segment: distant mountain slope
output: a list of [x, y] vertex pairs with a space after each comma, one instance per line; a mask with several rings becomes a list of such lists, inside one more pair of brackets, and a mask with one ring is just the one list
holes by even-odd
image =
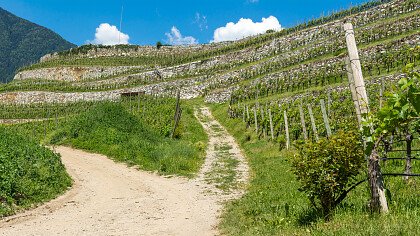
[[20, 67], [36, 61], [42, 56], [48, 53], [65, 50], [77, 46], [65, 40], [59, 35], [48, 29], [18, 17], [5, 10], [0, 7], [0, 82], [6, 82], [11, 80], [16, 70]]

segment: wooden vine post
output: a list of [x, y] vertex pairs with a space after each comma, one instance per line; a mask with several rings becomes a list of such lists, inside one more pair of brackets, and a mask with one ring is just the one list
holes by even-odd
[[177, 95], [176, 106], [174, 118], [174, 126], [171, 134], [171, 138], [174, 138], [175, 131], [179, 124], [179, 122], [181, 118], [182, 109], [180, 107], [180, 92], [178, 91]]
[[407, 147], [406, 154], [406, 161], [405, 170], [404, 174], [407, 174], [407, 176], [404, 176], [404, 180], [407, 181], [409, 180], [409, 176], [408, 175], [412, 174], [411, 172], [412, 166], [411, 162], [412, 148], [413, 135], [408, 132], [407, 131], [406, 138], [406, 143]]
[[310, 104], [308, 104], [308, 111], [310, 116], [311, 124], [314, 135], [316, 141], [319, 141], [319, 138], [316, 125], [315, 120], [313, 113], [312, 108]]
[[350, 65], [351, 70], [356, 92], [357, 98], [359, 102], [359, 107], [361, 114], [367, 114], [369, 105], [368, 98], [362, 73], [360, 60], [356, 43], [353, 26], [351, 23], [345, 23], [344, 28], [346, 37], [346, 41], [349, 55]]
[[273, 123], [271, 109], [268, 110], [269, 114], [270, 130], [271, 138], [272, 142], [274, 139], [274, 132]]
[[255, 127], [255, 131], [258, 135], [258, 123], [257, 112], [257, 108], [255, 107], [253, 108], [254, 114]]
[[321, 109], [323, 117], [324, 124], [326, 129], [327, 135], [329, 137], [331, 137], [332, 134], [330, 126], [328, 117], [327, 113], [324, 99], [321, 99], [320, 101]]
[[352, 99], [355, 107], [356, 115], [359, 126], [361, 125], [361, 116], [359, 103], [356, 90], [351, 67], [350, 62], [350, 60], [347, 56], [346, 59], [346, 69], [349, 82], [349, 86], [351, 91]]
[[[350, 65], [359, 107], [361, 116], [368, 114], [369, 108], [369, 104], [362, 73], [360, 60], [356, 43], [354, 31], [352, 23], [345, 23], [344, 26], [346, 41], [349, 55]], [[382, 174], [379, 163], [379, 156], [377, 150], [378, 143], [376, 143], [374, 148], [368, 159], [368, 174], [369, 184], [371, 192], [371, 197], [370, 206], [373, 212], [377, 212], [388, 213], [388, 208]]]
[[288, 122], [287, 113], [285, 109], [284, 114], [285, 129], [286, 137], [286, 145], [287, 151], [290, 147], [290, 140], [289, 133]]

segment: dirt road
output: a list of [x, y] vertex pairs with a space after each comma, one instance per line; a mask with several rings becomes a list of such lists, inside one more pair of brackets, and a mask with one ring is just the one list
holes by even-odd
[[[206, 178], [212, 170], [208, 166], [217, 159], [213, 158], [208, 160], [196, 179], [190, 180], [177, 177], [168, 178], [130, 168], [123, 164], [115, 162], [101, 155], [88, 153], [65, 147], [59, 147], [55, 150], [61, 154], [63, 163], [74, 180], [74, 187], [64, 195], [38, 208], [13, 216], [0, 221], [0, 235], [143, 235], [217, 235], [218, 218], [224, 201], [229, 199], [230, 194], [220, 194], [215, 191], [208, 191], [217, 188], [214, 182], [210, 181]], [[210, 149], [215, 146], [209, 145], [208, 155], [214, 154]], [[225, 138], [221, 134], [219, 138], [233, 140], [230, 136]], [[202, 110], [204, 117], [209, 115], [206, 110]], [[211, 117], [201, 122], [212, 122]], [[226, 137], [227, 133], [223, 133]]]

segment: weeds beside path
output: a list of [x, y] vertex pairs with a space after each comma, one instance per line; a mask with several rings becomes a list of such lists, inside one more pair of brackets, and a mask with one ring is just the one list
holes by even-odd
[[206, 159], [198, 177], [198, 179], [208, 184], [208, 191], [218, 194], [222, 199], [227, 200], [238, 198], [243, 194], [247, 185], [249, 178], [249, 168], [246, 160], [233, 136], [230, 135], [226, 130], [212, 115], [209, 108], [205, 107], [201, 107], [196, 111], [195, 115], [203, 126], [209, 137], [209, 141], [206, 154]]

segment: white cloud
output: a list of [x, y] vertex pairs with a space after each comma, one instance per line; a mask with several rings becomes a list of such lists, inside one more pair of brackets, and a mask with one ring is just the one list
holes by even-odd
[[260, 1], [258, 0], [248, 0], [249, 3], [258, 3]]
[[111, 25], [107, 23], [101, 23], [98, 28], [96, 28], [95, 38], [96, 39], [87, 41], [87, 43], [105, 45], [107, 45], [128, 44], [129, 39], [129, 35], [123, 33], [118, 30], [116, 26]]
[[277, 18], [273, 16], [266, 18], [262, 18], [262, 22], [254, 22], [250, 19], [246, 19], [242, 18], [236, 23], [230, 22], [226, 24], [226, 26], [216, 29], [214, 33], [214, 37], [212, 42], [231, 41], [242, 39], [242, 38], [255, 35], [264, 33], [268, 30], [273, 30], [278, 31], [283, 30]]
[[191, 36], [187, 36], [183, 37], [180, 31], [174, 26], [173, 26], [170, 33], [166, 33], [165, 35], [167, 36], [168, 40], [169, 43], [173, 45], [187, 45], [198, 44], [198, 42], [195, 38]]

